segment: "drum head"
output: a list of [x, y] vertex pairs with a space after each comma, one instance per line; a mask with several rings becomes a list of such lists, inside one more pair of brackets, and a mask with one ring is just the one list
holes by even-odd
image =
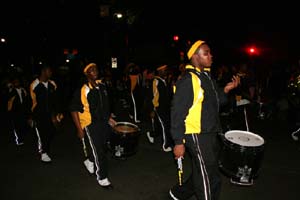
[[113, 129], [114, 129], [114, 131], [121, 134], [126, 133], [124, 134], [130, 133], [134, 133], [138, 132], [139, 129], [138, 126], [132, 123], [128, 122], [117, 122]]
[[253, 147], [260, 146], [264, 144], [264, 139], [260, 136], [251, 132], [238, 130], [230, 130], [232, 131], [227, 131], [225, 134], [225, 139], [235, 144], [236, 144], [247, 147]]

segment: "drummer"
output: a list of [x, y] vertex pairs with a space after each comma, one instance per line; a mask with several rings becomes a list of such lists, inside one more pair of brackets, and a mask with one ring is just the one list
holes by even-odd
[[189, 64], [185, 67], [186, 73], [181, 79], [176, 82], [175, 93], [173, 97], [171, 111], [171, 134], [175, 142], [175, 146], [173, 150], [175, 159], [184, 158], [186, 150], [190, 153], [192, 162], [192, 172], [190, 176], [182, 185], [177, 184], [168, 192], [173, 199], [190, 199], [193, 195], [198, 199], [202, 199], [206, 200], [211, 199], [218, 200], [221, 188], [221, 178], [218, 169], [218, 163], [215, 149], [216, 145], [217, 134], [221, 132], [221, 126], [219, 118], [219, 108], [221, 103], [225, 103], [227, 93], [238, 85], [240, 81], [239, 77], [235, 76], [232, 79], [224, 88], [219, 90], [215, 82], [210, 75], [210, 70], [212, 62], [212, 57], [209, 45], [201, 40], [197, 40], [190, 48], [187, 53]]
[[73, 121], [77, 130], [78, 137], [84, 142], [84, 138], [86, 138], [90, 147], [92, 155], [89, 159], [87, 154], [84, 164], [90, 173], [95, 173], [98, 182], [100, 186], [107, 189], [111, 189], [112, 185], [108, 177], [107, 148], [107, 144], [111, 128], [109, 126], [113, 126], [117, 123], [112, 119], [109, 108], [108, 94], [104, 84], [98, 79], [98, 69], [96, 63], [90, 63], [82, 70], [87, 79], [86, 83], [82, 85], [82, 87], [75, 92], [70, 105], [70, 110]]

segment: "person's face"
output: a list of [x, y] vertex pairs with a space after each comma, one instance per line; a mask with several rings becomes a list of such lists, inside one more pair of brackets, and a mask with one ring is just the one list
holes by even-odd
[[159, 72], [159, 76], [164, 77], [166, 77], [168, 74], [166, 69], [161, 70]]
[[12, 81], [12, 83], [14, 86], [14, 87], [18, 88], [20, 86], [20, 82], [19, 79], [16, 79]]
[[179, 71], [182, 72], [186, 71], [185, 70], [185, 65], [183, 64], [182, 63], [179, 67]]
[[48, 79], [51, 78], [52, 74], [52, 72], [51, 68], [45, 68], [43, 71], [43, 76]]
[[87, 70], [86, 75], [88, 79], [92, 80], [96, 80], [98, 77], [98, 70], [96, 66], [92, 66], [94, 67], [91, 67]]
[[210, 49], [208, 45], [206, 44], [202, 44], [204, 45], [201, 45], [197, 53], [196, 54], [196, 60], [199, 66], [204, 67], [210, 67], [212, 64], [212, 57]]

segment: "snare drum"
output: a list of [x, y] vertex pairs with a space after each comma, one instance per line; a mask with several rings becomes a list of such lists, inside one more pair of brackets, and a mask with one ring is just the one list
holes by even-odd
[[133, 155], [137, 151], [138, 143], [138, 139], [140, 134], [140, 130], [138, 126], [132, 123], [128, 122], [117, 122], [113, 129], [110, 139], [110, 144], [113, 151], [114, 155], [118, 157], [125, 156]]
[[264, 139], [260, 136], [256, 134], [246, 131], [236, 130], [226, 131], [226, 133], [220, 137], [222, 137], [223, 145], [220, 152], [219, 165], [222, 171], [231, 177], [231, 182], [235, 184], [242, 185], [253, 185], [253, 180], [258, 174], [261, 164], [263, 157], [265, 143]]

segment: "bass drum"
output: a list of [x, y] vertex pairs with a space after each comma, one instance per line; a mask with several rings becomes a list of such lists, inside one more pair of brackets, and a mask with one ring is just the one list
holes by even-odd
[[260, 136], [251, 132], [238, 130], [230, 130], [221, 136], [223, 144], [220, 153], [219, 161], [219, 165], [222, 171], [226, 174], [231, 177], [231, 183], [241, 185], [253, 185], [253, 180], [258, 174], [261, 164], [263, 158], [265, 142], [263, 138]]
[[138, 144], [140, 132], [140, 130], [138, 126], [132, 123], [128, 122], [117, 122], [113, 129], [110, 139], [110, 142], [111, 148], [113, 152], [116, 157], [124, 157], [129, 156], [135, 154], [138, 148]]

